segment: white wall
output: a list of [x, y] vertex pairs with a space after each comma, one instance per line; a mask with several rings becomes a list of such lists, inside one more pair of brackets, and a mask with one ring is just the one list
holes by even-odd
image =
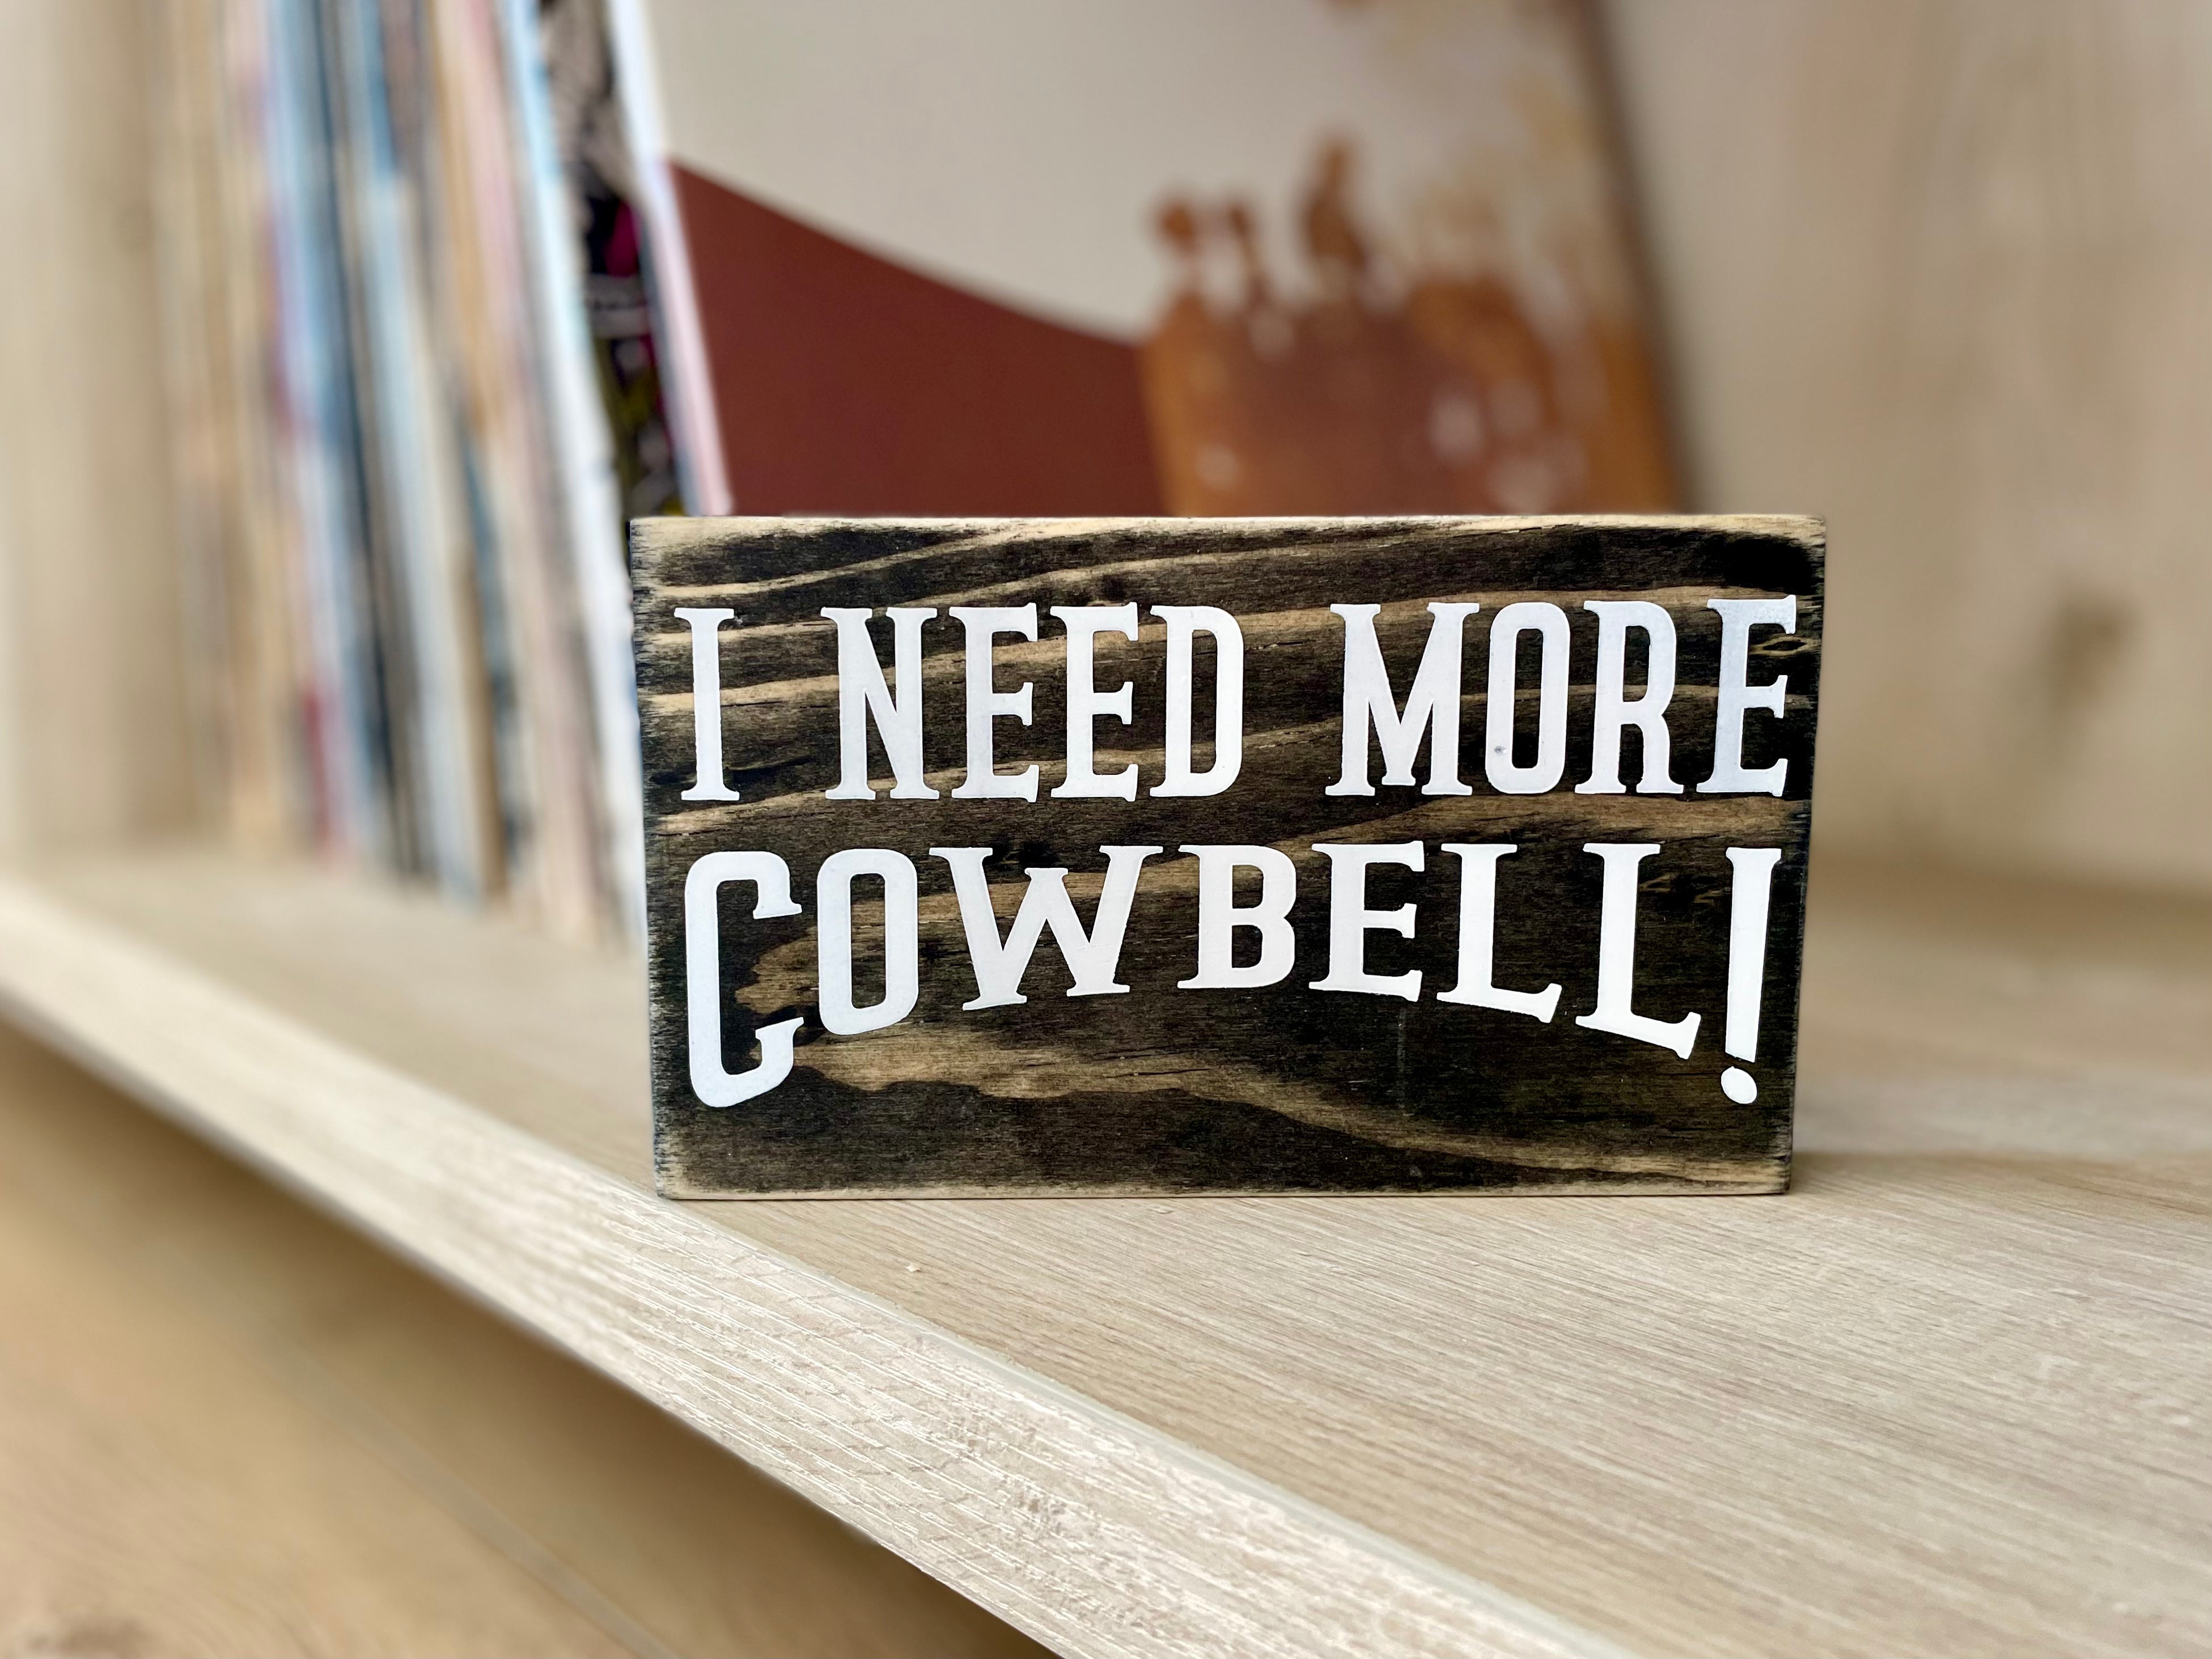
[[1608, 18], [1703, 507], [1817, 512], [1831, 519], [1831, 613], [1817, 823], [1823, 845], [2136, 884], [2212, 890], [2212, 5], [2182, 0], [1613, 0]]

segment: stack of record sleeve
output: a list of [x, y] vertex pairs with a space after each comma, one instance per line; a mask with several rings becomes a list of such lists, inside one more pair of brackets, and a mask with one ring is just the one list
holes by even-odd
[[209, 786], [237, 841], [420, 878], [461, 901], [507, 902], [570, 937], [621, 933], [635, 918], [638, 791], [623, 526], [628, 516], [684, 510], [685, 469], [662, 399], [650, 242], [638, 217], [605, 16], [588, 0], [167, 0], [155, 93], [163, 111], [161, 211], [171, 386], [193, 605], [194, 721]]

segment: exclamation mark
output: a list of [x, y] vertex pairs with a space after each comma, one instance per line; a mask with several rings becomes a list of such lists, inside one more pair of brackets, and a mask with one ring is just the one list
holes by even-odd
[[[1729, 969], [1723, 1047], [1727, 1054], [1744, 1060], [1755, 1060], [1763, 994], [1765, 959], [1771, 877], [1781, 855], [1780, 849], [1729, 848], [1725, 854], [1734, 867]], [[1732, 1065], [1721, 1073], [1722, 1090], [1733, 1103], [1748, 1104], [1758, 1097], [1758, 1084], [1747, 1071]]]

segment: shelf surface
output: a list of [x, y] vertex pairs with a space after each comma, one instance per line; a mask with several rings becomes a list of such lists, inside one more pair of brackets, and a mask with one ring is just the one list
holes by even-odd
[[856, 1659], [1042, 1659], [1048, 1651], [623, 1388], [490, 1314], [17, 1030], [0, 1026], [0, 1654], [356, 1659], [364, 1655], [605, 1659], [835, 1655]]
[[668, 1203], [651, 1195], [640, 969], [408, 895], [317, 872], [177, 852], [58, 865], [0, 881], [0, 999], [27, 1026], [634, 1388], [1062, 1652], [1085, 1653], [2187, 1653], [2212, 1644], [2212, 919], [2203, 908], [1816, 866], [1808, 959], [1796, 1179], [1775, 1198], [1286, 1198]]

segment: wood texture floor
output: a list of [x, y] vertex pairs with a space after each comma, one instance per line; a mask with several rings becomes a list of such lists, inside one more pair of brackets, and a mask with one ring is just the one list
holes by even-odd
[[530, 1339], [7, 1028], [0, 1028], [0, 1655], [1027, 1655], [1042, 1651], [1024, 1637], [609, 1381]]
[[2212, 908], [1822, 861], [1810, 905], [1799, 1181], [1784, 1200], [1334, 1198], [677, 1204], [649, 1200], [635, 963], [560, 951], [522, 931], [315, 873], [150, 854], [0, 885], [0, 978], [9, 1000], [186, 1117], [231, 1134], [501, 1303], [1069, 1652], [1573, 1652], [2184, 1656], [2207, 1649], [2207, 1218], [2212, 1176]]

